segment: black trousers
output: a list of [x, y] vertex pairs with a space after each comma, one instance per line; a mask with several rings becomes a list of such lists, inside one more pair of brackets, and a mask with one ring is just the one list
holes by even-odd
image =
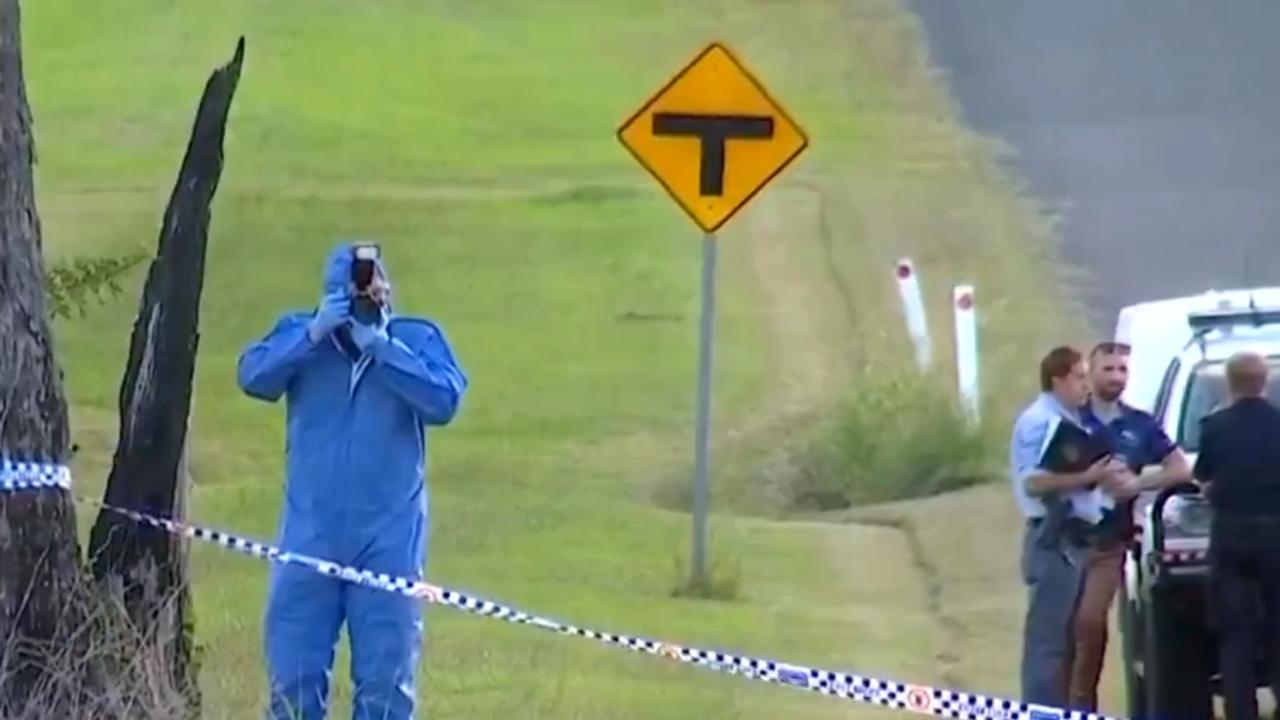
[[1280, 516], [1241, 517], [1216, 516], [1211, 530], [1209, 613], [1219, 641], [1219, 663], [1227, 720], [1258, 720], [1256, 695], [1258, 660], [1264, 654], [1270, 657], [1270, 677], [1265, 678], [1280, 704], [1280, 623], [1276, 622], [1280, 615]]

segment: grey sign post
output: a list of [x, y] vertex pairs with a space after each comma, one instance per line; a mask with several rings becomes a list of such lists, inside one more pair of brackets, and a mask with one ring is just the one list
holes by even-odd
[[713, 368], [713, 352], [716, 282], [717, 242], [714, 233], [706, 233], [703, 239], [701, 308], [695, 446], [694, 523], [692, 550], [693, 581], [696, 588], [706, 581], [706, 518], [709, 502], [709, 438]]

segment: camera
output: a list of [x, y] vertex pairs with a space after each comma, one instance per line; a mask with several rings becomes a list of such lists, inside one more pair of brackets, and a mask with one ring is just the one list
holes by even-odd
[[351, 280], [354, 287], [352, 315], [354, 319], [362, 324], [374, 324], [378, 321], [380, 312], [380, 303], [371, 291], [376, 270], [376, 262], [380, 256], [380, 247], [375, 244], [362, 244], [354, 247]]
[[356, 294], [367, 294], [376, 269], [375, 264], [380, 256], [379, 246], [371, 244], [364, 244], [353, 247], [352, 281], [355, 286]]

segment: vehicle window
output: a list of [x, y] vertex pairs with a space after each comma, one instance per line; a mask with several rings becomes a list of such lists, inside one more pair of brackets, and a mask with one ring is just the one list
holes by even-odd
[[[1206, 415], [1225, 407], [1228, 400], [1225, 373], [1225, 362], [1204, 362], [1194, 369], [1188, 381], [1187, 391], [1184, 397], [1178, 442], [1187, 452], [1194, 452], [1198, 450], [1200, 420]], [[1272, 375], [1267, 390], [1267, 396], [1273, 403], [1280, 404], [1280, 357], [1268, 357]]]
[[1171, 391], [1175, 380], [1181, 367], [1180, 359], [1174, 358], [1170, 363], [1162, 380], [1158, 389], [1156, 405], [1153, 409], [1153, 416], [1163, 422], [1167, 408]]

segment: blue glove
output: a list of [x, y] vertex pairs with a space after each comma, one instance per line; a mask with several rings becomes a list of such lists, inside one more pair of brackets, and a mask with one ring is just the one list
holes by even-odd
[[352, 339], [362, 352], [369, 352], [373, 345], [385, 343], [389, 341], [386, 325], [386, 313], [382, 311], [377, 323], [368, 325], [354, 321], [350, 322], [350, 331]]
[[308, 333], [313, 342], [317, 341], [330, 333], [350, 318], [351, 302], [350, 296], [344, 291], [337, 291], [324, 297], [318, 311], [308, 325]]

